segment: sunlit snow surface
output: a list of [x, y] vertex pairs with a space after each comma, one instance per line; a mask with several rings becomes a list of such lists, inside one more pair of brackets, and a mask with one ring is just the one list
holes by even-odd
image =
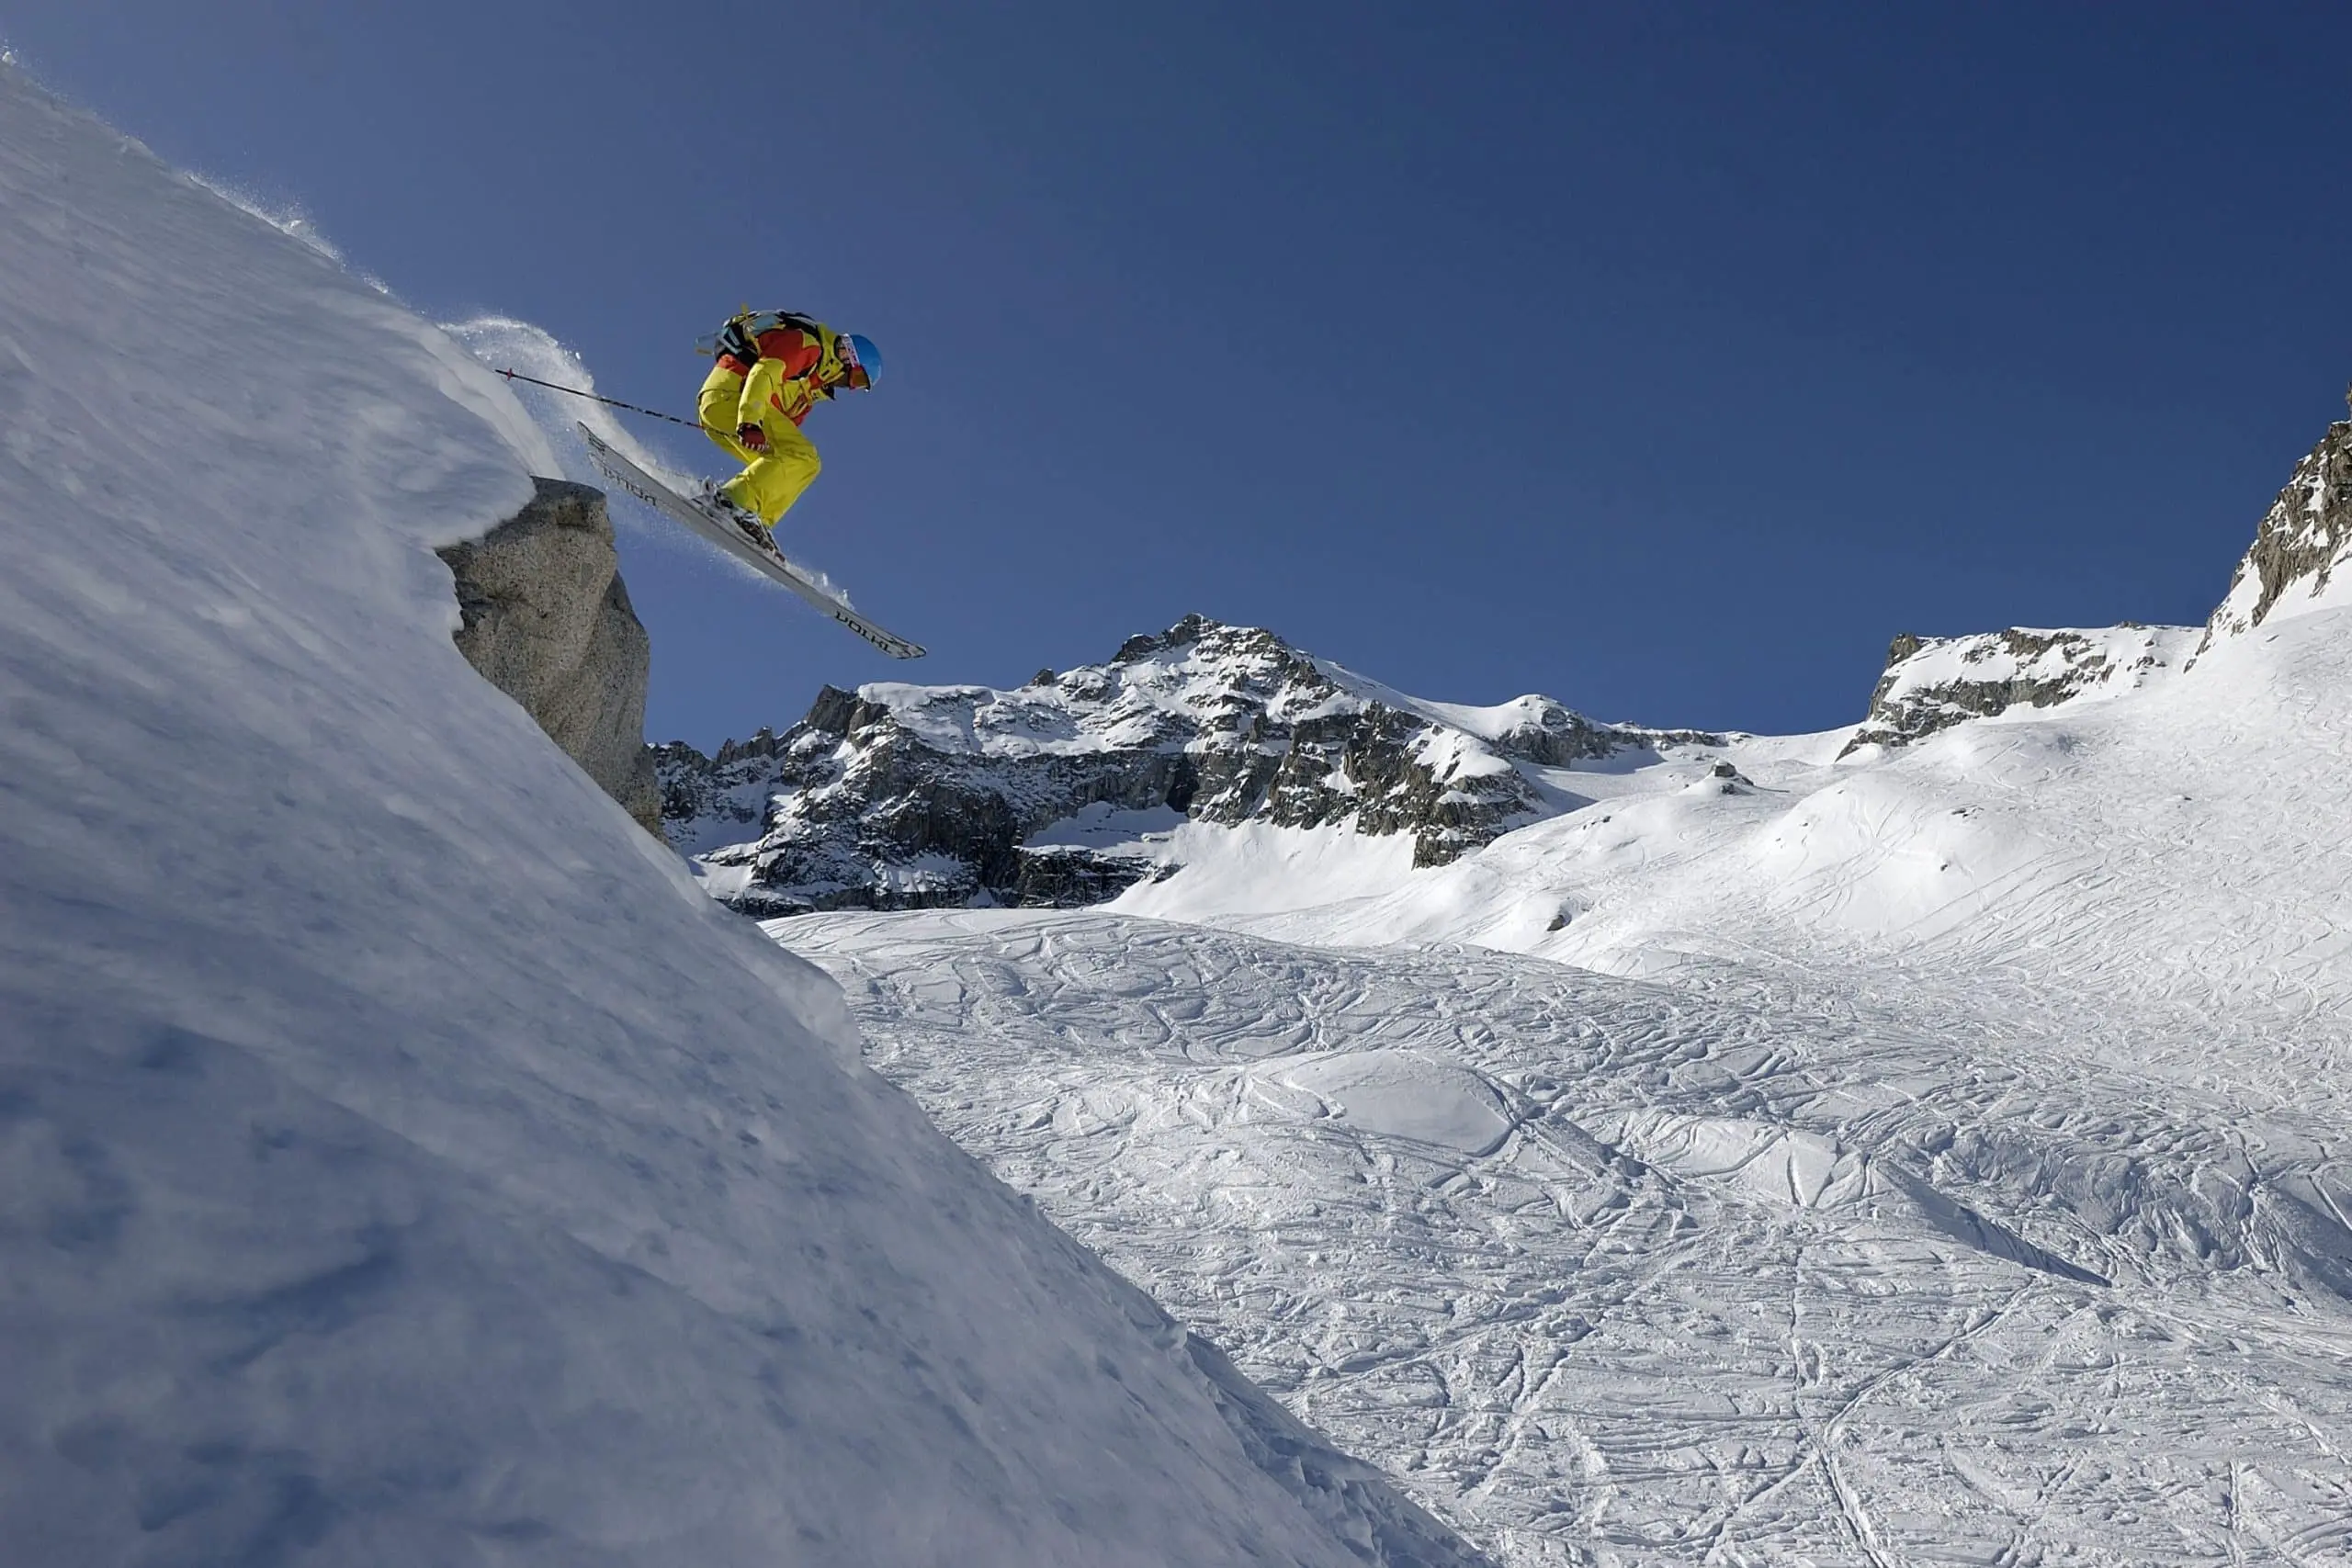
[[[1331, 837], [1193, 846], [1194, 868], [1124, 902], [1188, 924], [1110, 912], [806, 917], [770, 931], [846, 979], [873, 1055], [957, 1137], [1312, 1417], [1515, 1564], [2352, 1562], [2352, 1117], [2344, 1089], [2352, 1052], [2352, 614], [2324, 611], [2218, 645], [2192, 671], [2099, 704], [1963, 726], [1905, 752], [1831, 764], [1841, 736], [1728, 744], [1737, 780], [1686, 763], [1606, 781], [1606, 797], [1433, 872], [1360, 864]], [[1247, 900], [1246, 855], [1290, 897]]]
[[1273, 1411], [1217, 1357], [942, 1138], [903, 1095], [863, 1069], [837, 988], [724, 911], [456, 651], [451, 577], [430, 547], [481, 533], [524, 503], [549, 450], [514, 397], [458, 344], [271, 220], [247, 214], [0, 66], [0, 1563], [705, 1568], [748, 1565], [1465, 1562], [1370, 1472]]

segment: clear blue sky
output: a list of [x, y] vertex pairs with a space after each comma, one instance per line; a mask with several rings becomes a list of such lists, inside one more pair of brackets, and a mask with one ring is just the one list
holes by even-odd
[[[801, 307], [882, 344], [886, 386], [811, 416], [828, 468], [785, 534], [933, 656], [897, 667], [799, 606], [640, 536], [624, 539], [629, 581], [656, 647], [651, 732], [704, 743], [799, 716], [820, 681], [1020, 682], [1038, 667], [1087, 663], [1190, 611], [1259, 625], [1424, 696], [1484, 702], [1540, 689], [1601, 717], [1783, 731], [1856, 718], [1893, 633], [2203, 617], [2267, 503], [2352, 378], [2352, 206], [2341, 198], [2352, 8], [2333, 6], [1101, 4], [901, 5], [0, 0], [0, 35], [39, 76], [179, 162], [305, 209], [357, 265], [430, 313], [514, 313], [553, 331], [620, 397], [685, 411], [703, 367], [689, 345], [741, 299]], [[677, 458], [708, 469], [714, 455], [652, 431]]]

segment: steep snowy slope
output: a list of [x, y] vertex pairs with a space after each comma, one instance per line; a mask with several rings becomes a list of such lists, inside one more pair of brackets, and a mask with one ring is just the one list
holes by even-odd
[[1280, 1415], [1214, 1353], [952, 1147], [900, 1094], [864, 1071], [835, 987], [726, 914], [458, 655], [448, 573], [429, 551], [514, 511], [548, 457], [514, 404], [450, 339], [0, 67], [0, 1558], [28, 1563], [1442, 1563], [1468, 1559], [1370, 1472]]
[[1905, 648], [1880, 694], [1887, 736], [1722, 737], [1664, 755], [1577, 763], [1560, 812], [1434, 868], [1288, 829], [1199, 836], [1180, 871], [1095, 912], [808, 917], [769, 930], [847, 979], [874, 1055], [969, 1147], [1235, 1351], [1243, 1365], [1513, 1564], [2352, 1563], [2352, 610], [2338, 604], [2352, 506], [2352, 425], [2337, 424], [2279, 498], [2211, 627], [2002, 634]]

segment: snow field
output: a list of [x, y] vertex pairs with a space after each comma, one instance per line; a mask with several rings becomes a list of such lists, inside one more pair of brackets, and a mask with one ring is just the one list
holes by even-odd
[[1222, 1344], [1255, 1376], [1512, 1565], [2352, 1562], [2352, 865], [2342, 839], [2352, 812], [2352, 613], [2313, 604], [2098, 700], [1970, 722], [1901, 750], [1837, 758], [1845, 737], [1729, 738], [1718, 748], [1540, 772], [1565, 812], [1429, 872], [1348, 832], [1177, 830], [1165, 855], [1184, 869], [1085, 915], [827, 916], [773, 925], [772, 935], [843, 976], [877, 1067], [909, 1086], [961, 1142]]
[[[1108, 915], [998, 913], [801, 917], [771, 930], [844, 979], [878, 1068], [909, 1086], [948, 1130], [1345, 1446], [1381, 1460], [1425, 1503], [1513, 1564], [2191, 1562], [2342, 1561], [2352, 1550], [2352, 1335], [2340, 1122], [2326, 1111], [2253, 1118], [2227, 1100], [2101, 1065], [2139, 1024], [2086, 1008], [2032, 1030], [1962, 993], [1875, 996], [1859, 979], [1815, 989], [1726, 970], [1668, 987], [1472, 948], [1340, 952]], [[2266, 1037], [2250, 1027], [2217, 1045], [2252, 1053]]]

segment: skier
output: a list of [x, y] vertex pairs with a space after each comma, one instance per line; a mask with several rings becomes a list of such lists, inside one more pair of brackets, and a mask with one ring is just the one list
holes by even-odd
[[810, 318], [787, 311], [748, 311], [732, 319], [704, 345], [717, 359], [697, 397], [697, 416], [710, 440], [746, 465], [734, 479], [708, 490], [703, 499], [763, 548], [775, 549], [772, 528], [820, 473], [820, 456], [799, 427], [817, 400], [833, 398], [839, 388], [870, 389], [880, 369], [880, 355], [871, 340], [855, 333], [840, 333]]

